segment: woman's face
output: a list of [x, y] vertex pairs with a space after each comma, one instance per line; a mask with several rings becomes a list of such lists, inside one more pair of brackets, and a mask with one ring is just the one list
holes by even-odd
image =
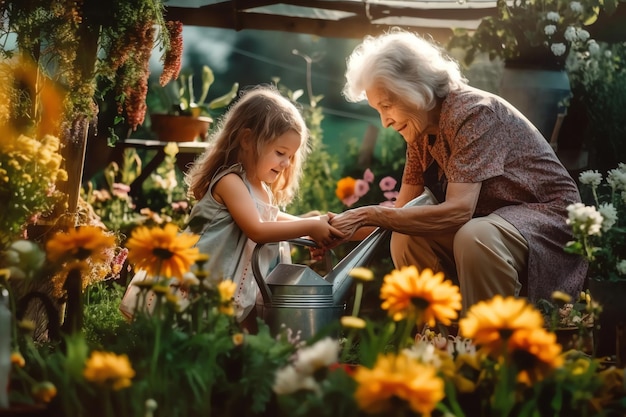
[[425, 133], [431, 133], [432, 127], [429, 123], [429, 112], [408, 105], [394, 96], [386, 89], [379, 85], [375, 85], [371, 88], [366, 90], [366, 93], [369, 105], [380, 113], [382, 125], [385, 127], [391, 127], [399, 133], [407, 143], [411, 143], [421, 136]]

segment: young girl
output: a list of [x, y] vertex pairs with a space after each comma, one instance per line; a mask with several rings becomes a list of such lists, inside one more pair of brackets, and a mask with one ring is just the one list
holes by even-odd
[[[258, 289], [250, 264], [252, 252], [257, 243], [277, 242], [308, 235], [322, 247], [329, 246], [334, 238], [343, 238], [342, 233], [329, 225], [327, 216], [301, 218], [281, 212], [279, 207], [288, 204], [296, 193], [304, 160], [308, 152], [308, 130], [302, 117], [296, 106], [280, 94], [275, 87], [261, 86], [247, 91], [225, 114], [210, 139], [211, 145], [189, 170], [187, 178], [190, 193], [198, 200], [192, 209], [187, 230], [201, 236], [197, 245], [201, 252], [210, 255], [205, 267], [211, 280], [232, 279], [237, 285], [235, 300], [237, 320], [242, 321], [253, 311]], [[263, 269], [270, 269], [268, 263]]]

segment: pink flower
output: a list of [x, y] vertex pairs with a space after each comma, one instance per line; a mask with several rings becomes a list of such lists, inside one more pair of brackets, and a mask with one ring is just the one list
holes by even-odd
[[396, 186], [397, 182], [393, 177], [389, 176], [386, 176], [388, 177], [384, 177], [380, 182], [379, 185], [382, 191], [389, 191], [393, 190]]
[[374, 175], [372, 171], [368, 168], [367, 168], [363, 176], [363, 180], [369, 183], [373, 182], [374, 178]]
[[384, 197], [388, 200], [395, 200], [397, 197], [399, 193], [398, 191], [387, 191], [383, 193]]
[[356, 180], [354, 191], [354, 194], [359, 198], [363, 196], [368, 192], [370, 188], [368, 183], [364, 180]]
[[344, 204], [348, 207], [349, 207], [354, 204], [359, 200], [359, 197], [355, 194], [351, 194], [353, 195], [348, 196], [342, 200], [343, 204]]

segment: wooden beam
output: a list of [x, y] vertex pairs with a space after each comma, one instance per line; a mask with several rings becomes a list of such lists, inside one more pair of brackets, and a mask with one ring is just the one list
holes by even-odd
[[[195, 8], [167, 7], [166, 19], [171, 20], [179, 20], [185, 25], [231, 29], [238, 31], [246, 29], [283, 31], [287, 32], [312, 34], [324, 37], [353, 38], [361, 38], [368, 34], [376, 34], [381, 33], [391, 27], [401, 25], [378, 24], [370, 22], [364, 15], [336, 21], [275, 15], [269, 15], [260, 13], [242, 12], [234, 12], [228, 8], [208, 6], [209, 7]], [[432, 35], [434, 39], [444, 42], [452, 35], [452, 27], [404, 26], [405, 28], [419, 33]]]

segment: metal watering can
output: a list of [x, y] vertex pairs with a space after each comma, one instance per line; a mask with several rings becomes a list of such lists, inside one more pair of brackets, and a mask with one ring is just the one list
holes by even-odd
[[[253, 275], [259, 287], [263, 303], [256, 302], [257, 315], [269, 326], [271, 334], [277, 335], [285, 327], [299, 334], [301, 340], [307, 340], [328, 326], [339, 321], [340, 317], [344, 314], [347, 296], [352, 285], [352, 278], [348, 273], [354, 268], [365, 265], [381, 243], [386, 241], [391, 231], [377, 228], [347, 255], [324, 277], [305, 265], [280, 263], [264, 278], [260, 270], [258, 256], [263, 244], [258, 244], [253, 251], [252, 260]], [[437, 200], [427, 188], [422, 194], [409, 202], [404, 207], [436, 204]], [[290, 242], [306, 246], [316, 246], [314, 241], [303, 239], [295, 239]]]

